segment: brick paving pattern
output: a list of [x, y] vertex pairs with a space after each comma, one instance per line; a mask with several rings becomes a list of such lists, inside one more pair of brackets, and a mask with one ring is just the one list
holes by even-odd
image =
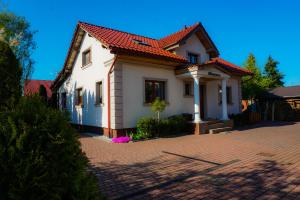
[[90, 137], [81, 137], [82, 148], [90, 160], [91, 168], [98, 177], [101, 191], [108, 199], [237, 199], [256, 199], [260, 200], [279, 199], [300, 199], [300, 123], [268, 123], [249, 127], [243, 130], [237, 130], [222, 134], [197, 136], [191, 135], [169, 138], [164, 138], [125, 144], [114, 144]]

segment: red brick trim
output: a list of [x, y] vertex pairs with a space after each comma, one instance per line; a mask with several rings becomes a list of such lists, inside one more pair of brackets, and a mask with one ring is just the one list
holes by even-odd
[[131, 132], [133, 132], [137, 130], [134, 128], [116, 129], [109, 129], [105, 127], [100, 127], [85, 125], [75, 124], [71, 124], [72, 126], [80, 132], [89, 132], [97, 134], [106, 136], [110, 138], [118, 137], [122, 136], [126, 136], [127, 135]]

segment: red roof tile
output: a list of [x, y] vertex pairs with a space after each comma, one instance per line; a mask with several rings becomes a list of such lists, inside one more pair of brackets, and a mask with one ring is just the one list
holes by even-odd
[[[158, 40], [150, 38], [129, 33], [112, 29], [94, 25], [86, 23], [80, 22], [79, 26], [101, 42], [108, 47], [113, 50], [129, 51], [133, 52], [149, 54], [154, 56], [158, 56], [163, 58], [170, 59], [177, 62], [187, 62], [186, 58], [180, 56], [172, 53], [160, 47]], [[144, 44], [138, 44], [137, 41], [140, 41]]]
[[190, 33], [198, 27], [199, 27], [199, 23], [197, 23], [189, 27], [187, 27], [177, 32], [160, 39], [158, 42], [159, 46], [163, 48], [179, 42], [183, 39]]
[[49, 96], [49, 99], [52, 95], [52, 92], [50, 88], [53, 82], [54, 81], [48, 80], [26, 80], [24, 84], [24, 94], [25, 96], [29, 96], [33, 94], [39, 93], [40, 84], [41, 85], [43, 85], [46, 89], [48, 98]]
[[225, 60], [221, 58], [217, 57], [218, 58], [213, 58], [213, 59], [207, 62], [207, 64], [209, 64], [213, 63], [223, 65], [221, 66], [225, 68], [225, 69], [230, 71], [236, 73], [244, 75], [250, 75], [254, 74], [250, 71], [236, 65]]

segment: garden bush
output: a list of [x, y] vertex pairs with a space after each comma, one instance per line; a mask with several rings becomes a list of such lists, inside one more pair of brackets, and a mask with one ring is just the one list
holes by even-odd
[[159, 120], [149, 117], [145, 117], [140, 119], [137, 124], [137, 133], [132, 135], [133, 139], [156, 137], [157, 136], [162, 136], [178, 134], [183, 132], [187, 130], [187, 122], [186, 118], [182, 115], [176, 115], [170, 117]]
[[237, 114], [233, 114], [229, 115], [229, 118], [233, 120], [234, 122], [234, 126], [236, 127], [240, 127], [245, 126], [250, 124], [249, 116], [249, 112], [248, 111], [244, 111], [244, 112]]
[[66, 115], [57, 110], [52, 109], [47, 107], [39, 96], [22, 98], [16, 108], [9, 112], [0, 113], [0, 199], [68, 199], [100, 199], [97, 181], [93, 175], [87, 172], [87, 166], [88, 162], [86, 157], [81, 150], [78, 135], [75, 131], [69, 124]]
[[138, 135], [142, 135], [145, 138], [153, 137], [157, 136], [158, 130], [158, 124], [156, 119], [149, 117], [144, 117], [140, 119], [139, 119], [137, 123], [137, 133]]

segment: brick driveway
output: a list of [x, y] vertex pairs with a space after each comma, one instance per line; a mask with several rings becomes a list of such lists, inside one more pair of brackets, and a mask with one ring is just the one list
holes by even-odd
[[101, 192], [109, 199], [300, 199], [300, 123], [278, 123], [276, 124], [263, 124], [243, 130], [238, 130], [225, 134], [195, 136], [191, 135], [171, 138], [166, 138], [126, 144], [114, 144], [90, 137], [81, 137], [82, 148], [90, 160], [92, 168], [99, 179]]

